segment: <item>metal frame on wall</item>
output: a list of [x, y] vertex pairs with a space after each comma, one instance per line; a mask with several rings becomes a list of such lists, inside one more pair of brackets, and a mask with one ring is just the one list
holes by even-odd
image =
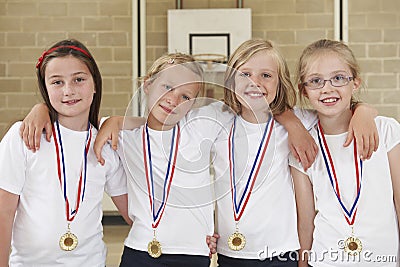
[[132, 116], [141, 116], [140, 92], [136, 92], [137, 88], [135, 81], [137, 81], [137, 78], [143, 76], [146, 71], [146, 0], [132, 0], [132, 74], [133, 84], [132, 88], [134, 97], [132, 101]]
[[[176, 0], [175, 3], [176, 9], [183, 9], [183, 0]], [[244, 0], [236, 0], [236, 8], [243, 8], [244, 2]]]
[[196, 54], [194, 51], [194, 38], [198, 37], [202, 38], [201, 37], [207, 38], [208, 37], [224, 37], [226, 41], [225, 43], [226, 45], [226, 55], [224, 55], [227, 60], [230, 56], [230, 52], [231, 48], [230, 49], [231, 39], [230, 33], [189, 33], [189, 54], [192, 55]]
[[348, 0], [334, 0], [334, 36], [335, 40], [339, 40], [341, 41], [348, 42], [348, 25], [349, 27], [348, 20]]

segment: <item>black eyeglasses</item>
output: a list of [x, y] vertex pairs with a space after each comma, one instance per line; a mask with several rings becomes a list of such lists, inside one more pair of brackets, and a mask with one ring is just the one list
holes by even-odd
[[335, 87], [341, 87], [346, 85], [355, 78], [343, 75], [337, 75], [333, 77], [325, 80], [318, 77], [313, 78], [302, 84], [306, 87], [306, 88], [311, 90], [320, 89], [324, 87], [327, 81], [329, 81], [332, 86]]

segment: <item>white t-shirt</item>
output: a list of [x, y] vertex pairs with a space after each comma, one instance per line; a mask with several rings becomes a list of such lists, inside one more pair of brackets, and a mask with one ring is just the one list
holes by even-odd
[[[111, 196], [117, 196], [127, 193], [126, 178], [117, 154], [108, 145], [103, 148], [103, 156], [106, 160], [105, 166], [99, 165], [93, 151], [93, 144], [97, 131], [93, 128], [93, 137], [87, 157], [87, 178], [84, 199], [79, 208], [77, 215], [70, 225], [71, 231], [78, 239], [78, 245], [73, 251], [63, 251], [59, 246], [59, 241], [61, 237], [67, 230], [65, 203], [58, 179], [56, 153], [53, 136], [49, 144], [42, 135], [40, 150], [34, 153], [27, 149], [19, 135], [20, 122], [16, 122], [4, 137], [0, 144], [0, 188], [20, 196], [13, 228], [12, 245], [12, 252], [10, 258], [10, 267], [31, 266], [49, 267], [60, 266], [105, 266], [106, 258], [106, 248], [102, 238], [102, 204], [101, 206], [104, 190]], [[60, 125], [66, 165], [67, 183], [67, 194], [71, 208], [75, 207], [77, 187], [87, 131], [79, 132], [65, 128]]]
[[[360, 257], [349, 257], [342, 249], [344, 240], [351, 236], [351, 228], [346, 221], [343, 212], [334, 192], [326, 169], [323, 157], [320, 150], [314, 163], [306, 172], [313, 186], [315, 201], [315, 207], [318, 212], [314, 221], [315, 229], [313, 234], [312, 255], [309, 265], [316, 266], [396, 266], [399, 264], [387, 262], [395, 257], [399, 260], [399, 237], [398, 226], [393, 199], [393, 191], [387, 154], [392, 148], [400, 143], [400, 125], [395, 119], [383, 117], [377, 117], [375, 121], [378, 129], [380, 144], [378, 149], [369, 160], [363, 162], [361, 189], [356, 217], [354, 224], [354, 235], [362, 241], [362, 248]], [[347, 147], [343, 147], [347, 133], [335, 135], [325, 135], [333, 161], [337, 176], [340, 192], [345, 206], [349, 211], [355, 199], [356, 187], [356, 177], [354, 164], [353, 143]], [[291, 158], [289, 163], [300, 171], [304, 172], [301, 166]], [[318, 145], [317, 132], [315, 128], [310, 131]]]
[[[235, 231], [236, 224], [234, 218], [230, 180], [228, 140], [230, 125], [228, 131], [222, 131], [215, 145], [215, 159], [214, 163], [216, 196], [217, 197], [218, 231], [220, 238], [218, 242], [218, 253], [234, 258], [255, 259], [264, 259], [276, 256], [283, 252], [293, 251], [299, 248], [297, 231], [296, 212], [292, 181], [289, 170], [288, 159], [290, 152], [288, 145], [288, 134], [284, 127], [275, 121], [274, 126], [266, 153], [253, 189], [246, 207], [238, 224], [239, 230], [246, 238], [246, 245], [241, 251], [234, 251], [229, 248], [227, 240]], [[236, 123], [235, 142], [235, 172], [238, 192], [237, 199], [238, 203], [247, 182], [266, 124], [253, 124], [246, 121], [239, 116]], [[302, 121], [306, 128], [310, 128], [315, 122], [315, 114], [295, 109], [295, 113]]]
[[[232, 116], [221, 112], [221, 104], [217, 103], [190, 111], [179, 123], [181, 133], [175, 170], [165, 210], [156, 231], [156, 238], [161, 244], [163, 254], [208, 255], [209, 251], [205, 240], [207, 235], [212, 235], [214, 230], [213, 215], [214, 210], [211, 179], [209, 167], [210, 163], [210, 151], [224, 121], [229, 120]], [[153, 238], [152, 217], [144, 164], [142, 136], [144, 126], [132, 131], [122, 131], [120, 135], [118, 153], [121, 158], [128, 177], [129, 215], [133, 221], [133, 225], [125, 242], [126, 247], [146, 252], [148, 244]], [[172, 130], [166, 131], [158, 131], [148, 128], [150, 142], [152, 166], [156, 200], [156, 210], [158, 210], [163, 194], [163, 189], [171, 145]]]

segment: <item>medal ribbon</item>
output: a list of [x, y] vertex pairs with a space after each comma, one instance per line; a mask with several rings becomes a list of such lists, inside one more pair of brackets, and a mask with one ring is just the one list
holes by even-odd
[[354, 146], [353, 152], [354, 154], [354, 160], [356, 175], [356, 179], [357, 191], [356, 196], [350, 210], [347, 209], [342, 200], [340, 192], [336, 173], [333, 162], [320, 122], [318, 122], [318, 129], [317, 127], [319, 145], [321, 149], [323, 157], [330, 181], [332, 187], [334, 191], [345, 217], [347, 222], [351, 227], [354, 223], [355, 219], [361, 190], [362, 174], [362, 161], [359, 157], [356, 147], [356, 139], [353, 144]]
[[238, 203], [237, 202], [236, 175], [235, 177], [235, 158], [234, 154], [235, 150], [235, 146], [234, 142], [236, 126], [236, 116], [231, 127], [228, 140], [229, 157], [230, 175], [231, 190], [232, 196], [232, 201], [235, 221], [238, 222], [242, 215], [248, 202], [257, 177], [262, 163], [266, 152], [271, 135], [274, 123], [274, 120], [270, 117], [265, 127], [261, 141], [252, 167], [243, 192]]
[[[83, 164], [81, 164], [80, 175], [78, 185], [77, 196], [74, 210], [70, 210], [70, 205], [69, 200], [67, 194], [67, 179], [65, 159], [64, 155], [64, 151], [62, 142], [61, 133], [58, 120], [56, 123], [57, 132], [53, 126], [52, 131], [55, 145], [57, 160], [58, 177], [61, 189], [62, 190], [65, 203], [67, 221], [72, 222], [78, 212], [80, 205], [84, 198], [86, 184], [87, 164], [87, 156], [91, 141], [92, 137], [92, 126], [88, 122], [88, 127], [83, 154]], [[84, 175], [82, 175], [83, 169], [84, 171]]]
[[150, 138], [148, 132], [148, 127], [147, 122], [143, 128], [142, 137], [143, 151], [145, 170], [147, 184], [148, 194], [150, 202], [150, 207], [153, 219], [152, 228], [157, 228], [160, 221], [165, 210], [166, 204], [167, 202], [172, 181], [174, 175], [175, 165], [178, 153], [178, 146], [180, 138], [180, 129], [179, 125], [174, 126], [172, 136], [168, 163], [164, 181], [162, 202], [157, 211], [155, 205], [155, 198], [153, 173], [151, 151]]

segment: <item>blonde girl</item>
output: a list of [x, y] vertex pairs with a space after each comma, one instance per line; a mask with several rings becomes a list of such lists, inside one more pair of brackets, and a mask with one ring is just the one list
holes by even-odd
[[[355, 101], [353, 95], [359, 91], [362, 83], [359, 66], [353, 53], [347, 45], [338, 41], [322, 39], [311, 44], [305, 48], [300, 58], [297, 71], [299, 94], [304, 100], [306, 99], [317, 112], [319, 122], [310, 132], [319, 146], [319, 152], [314, 163], [306, 173], [295, 161], [291, 162], [298, 210], [298, 226], [301, 249], [299, 266], [368, 266], [398, 266], [399, 241], [398, 228], [400, 185], [400, 168], [398, 162], [400, 155], [400, 125], [395, 119], [379, 116], [375, 120], [379, 135], [380, 145], [369, 161], [362, 161], [357, 151], [355, 141], [348, 148], [340, 145], [345, 138], [352, 115]], [[391, 259], [383, 262], [380, 257]]]
[[[299, 246], [297, 237], [295, 204], [288, 164], [289, 148], [287, 130], [272, 117], [293, 108], [296, 102], [295, 91], [291, 83], [287, 64], [280, 52], [270, 41], [255, 39], [244, 42], [237, 48], [228, 61], [228, 68], [225, 75], [225, 103], [237, 113], [229, 130], [221, 133], [215, 145], [215, 159], [214, 164], [217, 196], [221, 196], [217, 201], [217, 227], [220, 238], [218, 242], [218, 266], [296, 266], [297, 262], [289, 257], [289, 253], [297, 250]], [[314, 116], [310, 116], [303, 120], [307, 128], [314, 124]]]
[[120, 266], [206, 266], [210, 265], [209, 249], [205, 241], [206, 236], [213, 233], [213, 213], [212, 200], [208, 162], [202, 154], [210, 152], [200, 145], [203, 140], [218, 135], [219, 127], [216, 121], [199, 119], [209, 115], [202, 109], [192, 110], [193, 104], [203, 89], [203, 69], [190, 55], [176, 53], [163, 56], [155, 61], [149, 70], [142, 84], [148, 110], [148, 114], [145, 125], [133, 130], [125, 130], [120, 133], [118, 151], [128, 176], [129, 214], [134, 223], [126, 240]]

